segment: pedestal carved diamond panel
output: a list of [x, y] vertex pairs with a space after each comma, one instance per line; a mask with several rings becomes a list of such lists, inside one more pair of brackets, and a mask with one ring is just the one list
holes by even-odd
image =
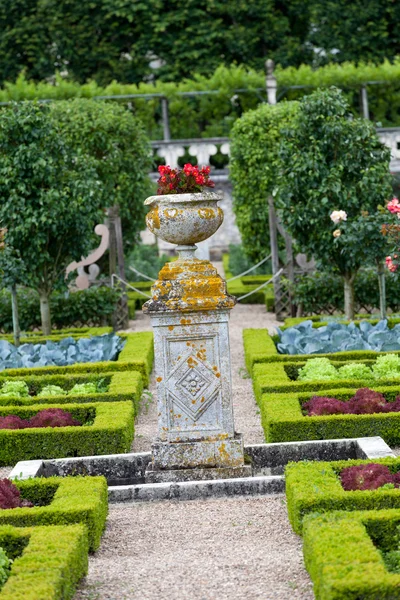
[[[221, 385], [220, 379], [215, 372], [197, 357], [190, 353], [181, 359], [176, 369], [170, 375], [167, 381], [167, 387], [168, 393], [175, 406], [179, 407], [193, 421], [198, 421], [199, 417], [209, 408], [211, 404], [217, 400]], [[176, 415], [176, 409], [172, 412]]]

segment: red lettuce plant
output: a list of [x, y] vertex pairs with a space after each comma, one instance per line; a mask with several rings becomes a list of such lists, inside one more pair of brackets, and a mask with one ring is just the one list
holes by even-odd
[[0, 417], [0, 429], [18, 429], [50, 427], [81, 426], [81, 423], [73, 418], [71, 414], [61, 409], [49, 408], [39, 412], [29, 420], [24, 420], [15, 415], [8, 415], [5, 417]]
[[173, 169], [169, 166], [158, 166], [160, 177], [157, 182], [158, 186], [157, 193], [159, 195], [173, 194], [194, 193], [202, 192], [204, 187], [209, 187], [211, 188], [215, 186], [214, 182], [209, 178], [210, 172], [210, 167], [199, 168], [188, 163], [181, 169]]
[[18, 416], [14, 415], [9, 415], [5, 417], [0, 417], [0, 429], [23, 429], [29, 427], [29, 421], [22, 419]]
[[31, 507], [34, 505], [29, 501], [21, 498], [19, 489], [8, 479], [4, 478], [5, 479], [0, 479], [0, 509], [8, 509], [22, 507]]
[[365, 490], [374, 490], [388, 484], [393, 484], [396, 488], [400, 486], [400, 473], [392, 474], [387, 466], [380, 464], [372, 463], [346, 467], [340, 474], [342, 486], [346, 491]]
[[372, 390], [368, 388], [360, 388], [350, 400], [346, 401], [342, 401], [335, 398], [322, 397], [314, 396], [302, 406], [307, 412], [307, 416], [315, 416], [339, 414], [372, 414], [379, 413], [400, 412], [400, 396], [398, 396], [394, 402], [388, 402], [381, 393]]

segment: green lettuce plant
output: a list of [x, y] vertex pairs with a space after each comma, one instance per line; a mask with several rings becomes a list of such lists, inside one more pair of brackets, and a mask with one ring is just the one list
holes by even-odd
[[343, 366], [338, 369], [337, 374], [337, 379], [373, 379], [373, 374], [371, 370], [366, 364], [353, 362]]
[[11, 397], [9, 396], [25, 397], [29, 395], [29, 390], [28, 386], [25, 381], [19, 380], [9, 380], [11, 381], [6, 381], [3, 385], [0, 390], [0, 396], [6, 396]]
[[298, 379], [303, 381], [312, 380], [333, 380], [338, 378], [338, 374], [336, 368], [330, 363], [329, 359], [325, 358], [315, 358], [307, 361], [304, 367], [299, 370]]
[[64, 389], [59, 386], [55, 385], [48, 385], [43, 387], [41, 391], [37, 394], [37, 397], [55, 396], [60, 395], [67, 395], [67, 393]]
[[9, 577], [11, 565], [13, 561], [7, 557], [7, 556], [4, 550], [0, 546], [0, 590]]

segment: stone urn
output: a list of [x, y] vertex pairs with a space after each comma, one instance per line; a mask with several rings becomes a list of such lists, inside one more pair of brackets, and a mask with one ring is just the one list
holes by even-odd
[[223, 221], [223, 211], [217, 205], [218, 201], [222, 200], [222, 194], [213, 192], [203, 192], [201, 193], [175, 194], [151, 196], [145, 201], [145, 205], [150, 206], [150, 210], [146, 217], [146, 223], [149, 230], [158, 237], [165, 241], [182, 246], [191, 246], [207, 239], [217, 231]]

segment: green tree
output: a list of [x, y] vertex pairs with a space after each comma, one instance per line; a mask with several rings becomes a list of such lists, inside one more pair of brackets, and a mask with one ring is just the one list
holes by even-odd
[[7, 230], [5, 241], [13, 255], [21, 259], [25, 267], [22, 283], [37, 290], [39, 294], [43, 332], [48, 335], [51, 330], [49, 296], [54, 287], [64, 283], [65, 267], [73, 260], [78, 260], [93, 247], [93, 228], [102, 216], [101, 208], [102, 199], [101, 186], [91, 159], [75, 149], [56, 128], [50, 116], [50, 108], [46, 105], [20, 103], [0, 112], [0, 222]]
[[287, 102], [273, 106], [266, 104], [261, 105], [258, 109], [248, 112], [235, 122], [231, 134], [230, 176], [233, 183], [234, 211], [242, 239], [243, 248], [247, 256], [255, 262], [265, 257], [269, 252], [269, 240], [268, 197], [272, 195], [276, 185], [279, 164], [279, 147], [283, 128], [287, 126], [294, 117], [298, 107], [298, 102]]
[[385, 58], [392, 59], [400, 53], [400, 33], [398, 25], [400, 17], [400, 4], [391, 0], [328, 0], [310, 0], [311, 10], [310, 27], [307, 39], [308, 43], [313, 47], [315, 54], [314, 63], [323, 64], [334, 62], [342, 63], [346, 61], [361, 61], [378, 63], [382, 62]]
[[[354, 278], [360, 266], [385, 257], [386, 241], [380, 233], [380, 225], [377, 211], [392, 195], [392, 177], [389, 172], [390, 152], [378, 139], [373, 124], [363, 119], [355, 119], [350, 116], [348, 103], [341, 92], [335, 88], [324, 91], [317, 91], [302, 100], [297, 114], [288, 129], [282, 131], [280, 151], [280, 171], [275, 192], [282, 220], [300, 248], [309, 255], [313, 256], [326, 268], [330, 268], [340, 273], [344, 282], [346, 318], [354, 318]], [[332, 211], [346, 211], [348, 221], [343, 221], [335, 226], [330, 217]], [[333, 236], [334, 229], [339, 229], [341, 235]]]
[[67, 138], [72, 146], [92, 158], [102, 187], [102, 203], [104, 207], [119, 205], [124, 236], [125, 247], [129, 249], [134, 245], [140, 232], [144, 227], [145, 208], [143, 203], [153, 190], [148, 174], [151, 169], [152, 163], [149, 144], [142, 125], [129, 110], [115, 103], [108, 103], [82, 99], [76, 99], [72, 101], [64, 101], [55, 103], [51, 106], [50, 115], [56, 128]]

